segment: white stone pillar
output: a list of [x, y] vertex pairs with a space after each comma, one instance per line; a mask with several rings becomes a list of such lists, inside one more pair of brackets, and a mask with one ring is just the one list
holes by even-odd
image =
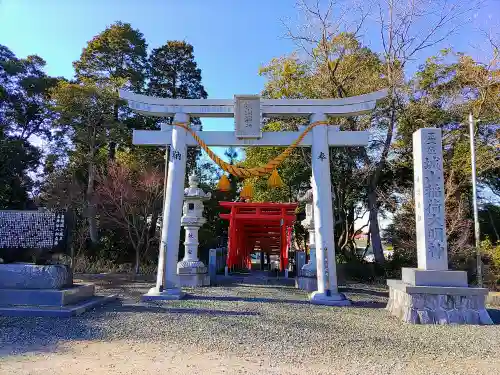
[[[317, 283], [318, 290], [311, 295], [311, 302], [319, 304], [336, 305], [348, 305], [349, 301], [342, 295], [338, 293], [337, 282], [335, 252], [334, 227], [334, 218], [333, 214], [332, 193], [329, 158], [328, 129], [326, 125], [320, 125], [312, 129], [312, 156], [313, 198], [317, 268]], [[323, 114], [315, 114], [311, 116], [311, 122], [324, 121], [328, 118]], [[325, 273], [325, 258], [326, 256], [328, 267], [328, 281]]]
[[[178, 284], [177, 272], [176, 272], [181, 224], [181, 219], [182, 211], [187, 152], [186, 139], [187, 134], [185, 130], [176, 126], [172, 126], [172, 143], [170, 149], [170, 158], [168, 168], [168, 173], [166, 193], [163, 211], [162, 229], [158, 269], [157, 280], [156, 286], [150, 290], [144, 299], [149, 299], [148, 295], [155, 299], [174, 299], [183, 297]], [[189, 115], [183, 113], [177, 113], [174, 117], [174, 123], [189, 123]]]
[[448, 271], [447, 243], [445, 219], [445, 203], [441, 129], [435, 128], [422, 128], [413, 133], [414, 184], [416, 227], [416, 233], [418, 268], [402, 268], [402, 281], [407, 284], [421, 286], [437, 286], [464, 287], [468, 285], [466, 271]]
[[183, 258], [184, 261], [198, 261], [198, 254], [197, 256], [199, 242], [198, 241], [198, 234], [200, 227], [198, 226], [189, 226], [185, 225], [185, 239], [184, 243], [185, 247], [185, 254]]
[[444, 208], [444, 182], [442, 152], [441, 130], [434, 128], [425, 128], [417, 130], [413, 135], [414, 177], [417, 249], [418, 261], [418, 268], [426, 270], [448, 270], [447, 247]]

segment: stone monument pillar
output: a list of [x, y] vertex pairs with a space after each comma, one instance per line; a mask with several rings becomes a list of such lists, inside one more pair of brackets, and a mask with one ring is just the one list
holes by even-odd
[[402, 280], [387, 280], [390, 293], [387, 311], [406, 322], [420, 324], [447, 324], [451, 323], [474, 324], [493, 324], [485, 308], [485, 300], [489, 290], [482, 288], [468, 288], [466, 271], [456, 271], [448, 270], [447, 244], [445, 220], [445, 205], [441, 129], [426, 128], [417, 130], [413, 135], [414, 177], [414, 182], [418, 268], [402, 268]]
[[177, 271], [180, 286], [194, 287], [210, 285], [210, 278], [207, 272], [207, 268], [202, 262], [198, 260], [198, 232], [200, 228], [206, 221], [203, 215], [203, 201], [211, 197], [211, 193], [206, 193], [198, 187], [199, 179], [194, 175], [189, 176], [189, 188], [185, 188], [184, 195], [183, 215], [181, 219], [181, 224], [185, 230], [185, 252], [183, 260], [177, 263]]
[[297, 283], [297, 288], [312, 292], [317, 290], [316, 254], [315, 235], [314, 215], [313, 196], [313, 189], [311, 188], [302, 196], [297, 199], [300, 201], [306, 203], [305, 209], [306, 217], [301, 223], [308, 232], [309, 251], [310, 257], [308, 263], [303, 266], [298, 272]]

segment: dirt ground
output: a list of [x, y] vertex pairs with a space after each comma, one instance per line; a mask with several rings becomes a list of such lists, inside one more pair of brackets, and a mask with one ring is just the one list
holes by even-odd
[[307, 304], [305, 294], [291, 287], [246, 285], [233, 287], [209, 288], [193, 292], [193, 298], [160, 306], [145, 306], [138, 302], [140, 295], [151, 285], [147, 281], [133, 282], [125, 280], [93, 280], [100, 285], [100, 291], [120, 293], [120, 300], [75, 318], [63, 319], [35, 318], [0, 318], [0, 375], [51, 374], [56, 375], [117, 374], [260, 374], [395, 374], [421, 375], [426, 374], [499, 374], [500, 326], [482, 326], [428, 327], [405, 325], [387, 315], [383, 308], [386, 298], [384, 289], [352, 287], [348, 294], [355, 306], [347, 308], [329, 308]]

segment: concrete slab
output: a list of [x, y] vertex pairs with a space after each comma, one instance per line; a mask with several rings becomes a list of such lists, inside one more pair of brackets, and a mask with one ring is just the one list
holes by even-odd
[[40, 306], [61, 306], [75, 304], [80, 301], [86, 300], [90, 298], [94, 295], [95, 287], [91, 284], [76, 285], [75, 286], [58, 290], [56, 289], [0, 289], [0, 304], [5, 305], [17, 305]]
[[415, 286], [431, 286], [454, 287], [468, 287], [467, 272], [463, 271], [445, 270], [425, 270], [414, 268], [402, 268], [402, 281], [407, 284]]
[[97, 295], [91, 298], [76, 304], [57, 307], [29, 306], [0, 306], [0, 316], [31, 317], [68, 317], [80, 315], [92, 308], [100, 306], [117, 298], [116, 294], [105, 296]]
[[431, 286], [415, 286], [405, 283], [401, 280], [391, 279], [387, 279], [387, 285], [391, 288], [402, 291], [406, 293], [413, 294], [428, 294], [451, 295], [460, 295], [464, 296], [475, 295], [488, 295], [488, 289], [484, 288], [460, 287], [453, 287]]
[[176, 288], [164, 289], [161, 293], [154, 287], [141, 297], [141, 301], [145, 302], [158, 301], [179, 300], [183, 298], [186, 294], [180, 288]]
[[310, 301], [312, 304], [332, 306], [351, 306], [351, 301], [346, 298], [344, 294], [340, 293], [333, 294], [329, 295], [325, 293], [313, 292], [309, 297]]

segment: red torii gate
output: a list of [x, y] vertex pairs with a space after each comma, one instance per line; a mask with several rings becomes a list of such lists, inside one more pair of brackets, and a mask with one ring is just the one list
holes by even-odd
[[219, 218], [229, 220], [228, 253], [226, 263], [228, 268], [239, 266], [243, 268], [251, 268], [251, 261], [250, 254], [254, 251], [257, 245], [263, 251], [280, 255], [280, 270], [284, 270], [288, 265], [288, 249], [290, 245], [292, 229], [296, 218], [295, 212], [297, 205], [296, 203], [266, 203], [232, 202], [219, 202], [220, 206], [231, 210], [230, 213], [221, 213]]

